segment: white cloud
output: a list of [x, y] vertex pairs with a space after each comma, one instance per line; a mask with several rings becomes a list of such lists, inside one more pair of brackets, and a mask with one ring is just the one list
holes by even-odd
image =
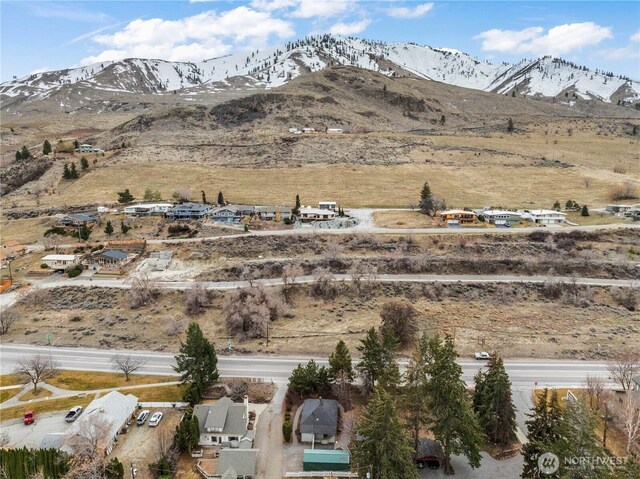
[[252, 0], [251, 5], [254, 9], [264, 11], [273, 11], [293, 7], [298, 6], [300, 0]]
[[342, 35], [350, 35], [359, 33], [363, 31], [368, 27], [371, 22], [368, 18], [363, 20], [350, 23], [338, 23], [333, 25], [329, 30], [329, 34]]
[[640, 52], [636, 46], [630, 44], [624, 47], [599, 51], [598, 55], [605, 58], [609, 60], [624, 60], [640, 58]]
[[553, 27], [545, 33], [543, 27], [531, 27], [520, 31], [493, 29], [483, 32], [473, 38], [477, 40], [482, 40], [482, 51], [496, 51], [514, 54], [531, 53], [537, 55], [560, 55], [597, 44], [606, 39], [612, 38], [611, 28], [598, 25], [592, 22], [565, 24]]
[[634, 34], [630, 36], [630, 41], [635, 42], [640, 42], [640, 31], [639, 31]]
[[245, 6], [241, 6], [234, 9], [218, 13], [212, 10], [176, 20], [165, 20], [160, 18], [146, 19], [138, 19], [128, 23], [123, 29], [112, 34], [95, 35], [92, 39], [106, 49], [100, 53], [83, 59], [83, 64], [134, 57], [147, 58], [157, 58], [175, 61], [195, 61], [222, 55], [228, 52], [242, 42], [254, 43], [258, 40], [265, 44], [270, 36], [285, 38], [295, 35], [290, 22], [271, 17], [270, 13], [257, 11]]
[[80, 22], [93, 23], [103, 23], [113, 21], [112, 17], [102, 12], [88, 10], [77, 5], [64, 5], [59, 3], [49, 2], [40, 2], [28, 5], [31, 11], [35, 16], [46, 18], [57, 18]]
[[299, 0], [298, 7], [291, 15], [298, 18], [310, 18], [314, 17], [329, 18], [344, 13], [355, 5], [356, 0]]
[[388, 15], [397, 18], [403, 18], [408, 19], [420, 17], [424, 15], [433, 9], [434, 3], [428, 3], [420, 4], [412, 8], [404, 7], [399, 7], [391, 8], [387, 10]]

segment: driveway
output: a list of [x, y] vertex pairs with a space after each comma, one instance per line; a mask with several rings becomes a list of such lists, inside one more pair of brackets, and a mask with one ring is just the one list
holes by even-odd
[[13, 447], [20, 447], [39, 448], [44, 436], [50, 433], [59, 433], [64, 432], [69, 428], [72, 423], [68, 423], [64, 421], [67, 410], [66, 411], [38, 414], [36, 414], [36, 420], [34, 424], [28, 426], [23, 424], [22, 419], [16, 419], [3, 422], [0, 424], [0, 428], [3, 433], [7, 433], [9, 440], [8, 446]]
[[482, 452], [482, 459], [480, 468], [474, 470], [470, 468], [464, 456], [457, 456], [452, 458], [452, 462], [455, 472], [455, 476], [446, 476], [442, 469], [435, 470], [423, 469], [418, 472], [421, 479], [432, 479], [453, 477], [463, 479], [504, 479], [519, 478], [522, 471], [523, 463], [523, 458], [520, 454], [512, 458], [501, 460], [495, 460], [489, 454]]
[[260, 449], [257, 456], [256, 473], [256, 479], [279, 478], [283, 476], [283, 464], [282, 409], [287, 387], [285, 383], [276, 383], [277, 389], [270, 404], [261, 414], [257, 426], [254, 447]]

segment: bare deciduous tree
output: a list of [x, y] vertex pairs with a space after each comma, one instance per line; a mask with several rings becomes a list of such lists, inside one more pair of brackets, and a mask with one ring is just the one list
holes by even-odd
[[155, 281], [149, 278], [148, 274], [142, 273], [132, 278], [130, 283], [131, 287], [128, 294], [130, 302], [130, 306], [133, 310], [149, 304], [159, 296], [159, 290]]
[[18, 321], [19, 317], [17, 313], [13, 310], [4, 310], [0, 315], [0, 335], [4, 335], [4, 334], [8, 333], [12, 326]]
[[340, 245], [336, 239], [332, 241], [328, 242], [324, 249], [324, 255], [325, 259], [331, 262], [338, 260], [341, 256], [344, 250], [344, 246]]
[[357, 262], [349, 269], [348, 273], [351, 275], [352, 285], [360, 295], [368, 291], [376, 280], [377, 278], [377, 271], [375, 267], [362, 262]]
[[284, 301], [278, 291], [261, 285], [243, 287], [234, 291], [226, 298], [223, 307], [226, 324], [229, 332], [240, 337], [253, 338], [265, 336], [268, 322], [279, 318], [286, 310]]
[[288, 264], [283, 267], [282, 272], [281, 278], [283, 282], [283, 286], [285, 290], [289, 290], [294, 283], [297, 277], [304, 275], [304, 271], [300, 265], [296, 264]]
[[248, 283], [250, 287], [254, 286], [255, 277], [252, 271], [249, 267], [245, 266], [240, 274], [240, 280], [248, 282]]
[[339, 291], [334, 276], [328, 268], [317, 267], [313, 272], [314, 282], [311, 286], [310, 291], [311, 295], [328, 300], [335, 299], [338, 295]]
[[583, 177], [583, 183], [585, 187], [585, 188], [589, 188], [591, 186], [593, 179], [590, 177]]
[[626, 397], [621, 405], [619, 412], [619, 416], [622, 421], [622, 429], [625, 434], [627, 444], [626, 451], [628, 457], [632, 457], [636, 453], [640, 447], [640, 399], [638, 396], [627, 393]]
[[183, 188], [179, 188], [172, 193], [172, 197], [176, 200], [180, 202], [187, 202], [191, 200], [191, 192], [189, 189]]
[[417, 312], [411, 303], [404, 301], [392, 300], [383, 304], [380, 314], [381, 318], [381, 330], [387, 330], [392, 331], [402, 345], [409, 345], [413, 340], [416, 332], [415, 323]]
[[44, 237], [43, 242], [46, 251], [52, 249], [57, 250], [60, 244], [62, 244], [63, 236], [58, 234], [51, 234]]
[[195, 282], [184, 294], [185, 310], [188, 315], [195, 315], [200, 313], [205, 308], [209, 301], [209, 293], [205, 286], [202, 282]]
[[173, 337], [178, 335], [184, 331], [186, 326], [185, 321], [181, 318], [171, 316], [171, 317], [166, 318], [164, 327], [164, 331], [169, 337]]
[[17, 366], [14, 373], [28, 381], [34, 386], [34, 392], [38, 393], [38, 384], [43, 381], [55, 377], [58, 373], [57, 365], [49, 357], [37, 355], [27, 359], [22, 359], [18, 361]]
[[143, 359], [135, 358], [129, 355], [124, 355], [118, 354], [112, 358], [112, 367], [116, 370], [122, 371], [125, 375], [125, 380], [128, 381], [130, 380], [130, 375], [145, 365], [147, 361]]
[[640, 351], [627, 349], [615, 353], [608, 362], [608, 370], [615, 381], [625, 390], [631, 389], [633, 377], [640, 373]]
[[598, 376], [588, 375], [586, 381], [585, 387], [586, 399], [590, 408], [591, 408], [594, 413], [598, 414], [604, 406], [604, 404], [609, 398], [609, 391], [606, 386], [606, 380], [602, 377]]

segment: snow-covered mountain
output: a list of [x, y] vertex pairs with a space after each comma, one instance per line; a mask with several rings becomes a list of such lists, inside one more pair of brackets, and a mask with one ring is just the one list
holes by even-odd
[[146, 94], [178, 93], [193, 94], [230, 88], [239, 84], [252, 88], [275, 88], [306, 72], [319, 70], [332, 65], [351, 65], [379, 72], [390, 76], [412, 74], [418, 77], [463, 87], [496, 93], [546, 97], [597, 99], [607, 102], [634, 103], [640, 99], [640, 83], [611, 73], [591, 70], [557, 58], [545, 57], [533, 60], [523, 60], [516, 64], [492, 64], [451, 49], [422, 46], [411, 43], [386, 43], [348, 37], [321, 35], [306, 38], [281, 46], [240, 53], [199, 62], [172, 62], [161, 60], [135, 59], [98, 63], [78, 68], [34, 74], [0, 84], [0, 93], [3, 103], [47, 98], [59, 91], [72, 85], [109, 92], [135, 93]]

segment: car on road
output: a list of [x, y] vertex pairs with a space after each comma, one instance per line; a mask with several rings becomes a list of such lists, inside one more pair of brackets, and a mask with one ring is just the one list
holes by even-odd
[[159, 423], [163, 417], [163, 413], [161, 412], [155, 412], [149, 421], [149, 426], [152, 427], [156, 427]]
[[136, 421], [137, 425], [141, 426], [141, 425], [145, 424], [146, 421], [150, 413], [150, 411], [148, 410], [144, 410], [140, 412], [140, 413], [137, 417]]
[[476, 360], [489, 360], [491, 359], [491, 355], [487, 352], [476, 352], [475, 355], [474, 354]]
[[29, 410], [25, 412], [23, 416], [23, 422], [25, 425], [29, 425], [34, 423], [35, 421], [35, 414], [33, 411]]
[[67, 422], [74, 422], [80, 415], [83, 411], [83, 408], [80, 406], [76, 406], [72, 408], [71, 408], [67, 414], [66, 413], [65, 420]]

